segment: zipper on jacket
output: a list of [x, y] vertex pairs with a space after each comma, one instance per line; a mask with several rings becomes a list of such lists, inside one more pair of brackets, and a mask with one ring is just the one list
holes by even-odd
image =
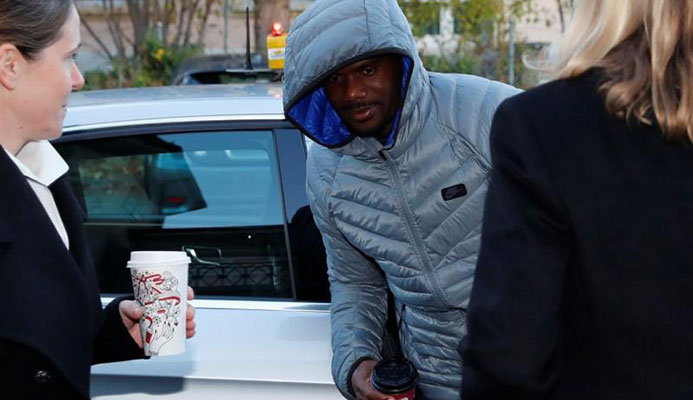
[[433, 268], [425, 252], [425, 246], [422, 238], [416, 232], [414, 221], [413, 214], [407, 203], [400, 177], [397, 171], [396, 164], [383, 150], [377, 151], [385, 161], [386, 166], [394, 185], [396, 197], [404, 214], [405, 222], [406, 227], [414, 243], [418, 257], [425, 271], [427, 278], [434, 288], [441, 307], [451, 307], [452, 305], [448, 303], [447, 299], [435, 276]]
[[400, 313], [400, 317], [398, 325], [398, 332], [401, 332], [401, 329], [404, 318], [406, 307], [405, 303], [402, 302], [401, 310]]
[[397, 332], [399, 340], [400, 346], [398, 356], [400, 360], [406, 360], [407, 356], [405, 353], [405, 348], [407, 335], [402, 331], [402, 327], [405, 316], [406, 306], [404, 302], [402, 302], [401, 307], [398, 324], [397, 325]]

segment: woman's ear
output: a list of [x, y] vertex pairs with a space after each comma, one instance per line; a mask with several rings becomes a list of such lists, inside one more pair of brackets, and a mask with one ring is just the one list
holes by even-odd
[[0, 46], [0, 85], [8, 90], [12, 90], [16, 87], [16, 83], [22, 69], [22, 65], [25, 61], [20, 52], [15, 45], [6, 43], [1, 45]]

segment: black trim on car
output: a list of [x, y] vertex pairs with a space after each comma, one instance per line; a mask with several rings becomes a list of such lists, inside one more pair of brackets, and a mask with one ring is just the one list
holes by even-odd
[[274, 142], [275, 154], [277, 162], [279, 193], [281, 198], [282, 210], [284, 216], [283, 220], [285, 243], [288, 259], [289, 271], [291, 286], [292, 298], [297, 300], [297, 289], [292, 255], [289, 236], [289, 219], [285, 194], [284, 175], [280, 156], [282, 152], [280, 149], [281, 142], [278, 138], [278, 134], [277, 130], [272, 130], [272, 137]]

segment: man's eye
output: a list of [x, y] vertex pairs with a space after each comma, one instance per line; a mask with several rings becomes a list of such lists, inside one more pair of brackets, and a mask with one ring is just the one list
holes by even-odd
[[365, 66], [362, 71], [363, 75], [368, 76], [370, 76], [374, 74], [375, 72], [375, 68], [370, 66]]
[[338, 75], [333, 75], [329, 77], [327, 81], [329, 83], [335, 83], [339, 82], [340, 78], [340, 76]]

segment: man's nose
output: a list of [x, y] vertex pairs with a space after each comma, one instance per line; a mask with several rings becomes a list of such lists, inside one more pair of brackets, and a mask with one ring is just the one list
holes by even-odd
[[359, 99], [364, 97], [366, 93], [365, 87], [358, 76], [348, 76], [346, 80], [345, 94], [347, 98], [351, 100], [355, 99]]

